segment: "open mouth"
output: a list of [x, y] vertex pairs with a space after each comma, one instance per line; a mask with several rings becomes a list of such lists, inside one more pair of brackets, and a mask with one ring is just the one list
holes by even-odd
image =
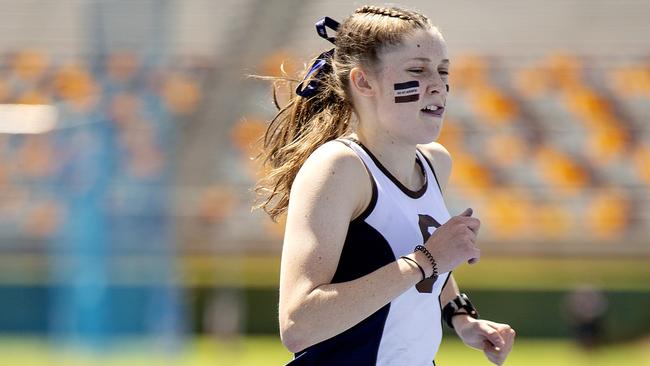
[[443, 114], [445, 108], [440, 106], [431, 105], [421, 109], [421, 113], [422, 112], [428, 115], [441, 117]]

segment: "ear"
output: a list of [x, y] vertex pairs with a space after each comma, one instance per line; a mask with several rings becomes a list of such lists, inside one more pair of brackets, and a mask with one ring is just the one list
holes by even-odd
[[367, 73], [359, 67], [354, 67], [350, 72], [350, 82], [353, 89], [358, 93], [363, 96], [369, 97], [375, 95], [375, 90], [372, 82], [369, 78]]

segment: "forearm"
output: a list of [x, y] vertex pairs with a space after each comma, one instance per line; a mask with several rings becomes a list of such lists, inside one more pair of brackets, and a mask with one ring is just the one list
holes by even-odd
[[[460, 294], [459, 288], [452, 274], [450, 277], [446, 284], [441, 293], [441, 304], [444, 309], [445, 304], [446, 305], [457, 296]], [[454, 325], [454, 329], [457, 330], [465, 323], [473, 321], [474, 319], [468, 315], [457, 315], [452, 318], [452, 324]]]
[[323, 284], [313, 289], [296, 304], [293, 309], [281, 310], [281, 327], [283, 342], [289, 350], [295, 352], [339, 334], [366, 318], [413, 286], [422, 279], [421, 272], [413, 264], [402, 259], [399, 259], [386, 265], [367, 275], [351, 281], [333, 284]]
[[442, 307], [443, 307], [457, 296], [460, 294], [458, 286], [452, 273], [450, 276], [447, 282], [443, 288], [441, 292], [440, 298]]

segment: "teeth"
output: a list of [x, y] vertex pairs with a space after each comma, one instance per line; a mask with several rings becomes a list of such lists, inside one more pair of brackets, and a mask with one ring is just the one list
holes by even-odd
[[435, 111], [440, 108], [439, 107], [434, 105], [429, 105], [431, 106], [428, 106], [424, 108], [426, 110]]

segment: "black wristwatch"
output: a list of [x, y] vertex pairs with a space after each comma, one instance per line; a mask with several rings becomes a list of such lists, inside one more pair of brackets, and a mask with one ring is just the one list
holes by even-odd
[[[461, 293], [461, 294], [457, 296], [446, 305], [444, 307], [442, 312], [442, 316], [445, 321], [449, 327], [453, 329], [452, 318], [457, 315], [466, 314], [475, 319], [479, 319], [479, 314], [465, 293]], [[465, 310], [466, 312], [460, 311]]]

